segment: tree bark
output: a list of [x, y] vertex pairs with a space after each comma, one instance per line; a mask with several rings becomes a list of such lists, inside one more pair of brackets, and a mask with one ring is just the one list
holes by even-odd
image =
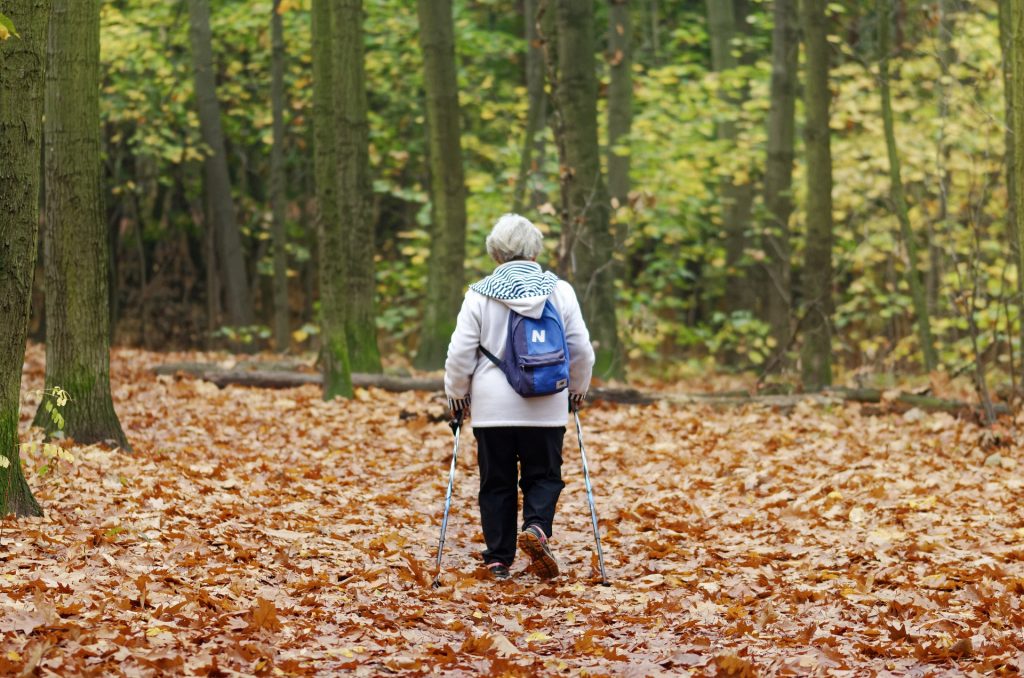
[[782, 357], [790, 343], [792, 322], [791, 317], [791, 254], [789, 220], [793, 210], [792, 184], [795, 132], [795, 102], [797, 83], [799, 40], [796, 24], [795, 0], [776, 0], [774, 6], [774, 24], [772, 42], [772, 69], [768, 126], [766, 171], [764, 185], [766, 209], [769, 221], [765, 236], [766, 264], [768, 283], [766, 293], [767, 315], [775, 345], [776, 358], [771, 364], [782, 366]]
[[[111, 257], [102, 202], [99, 97], [99, 43], [100, 37], [99, 0], [53, 0], [49, 29], [45, 102], [45, 215], [44, 258], [47, 325], [45, 388], [62, 387], [71, 397], [62, 412], [65, 422], [63, 433], [81, 443], [108, 442], [131, 449], [113, 407], [109, 374], [110, 323], [109, 308], [109, 270]], [[34, 423], [53, 434], [54, 424], [43, 407], [38, 408]]]
[[[1012, 15], [1014, 0], [999, 0], [999, 45], [1002, 51], [1002, 96], [1004, 100], [1004, 119], [1006, 146], [1007, 204], [1007, 230], [1011, 248], [1016, 255], [1015, 261], [1021, 261], [1021, 244], [1017, 234], [1017, 203], [1016, 156], [1014, 128], [1014, 64]], [[1024, 292], [1024, 276], [1017, 275], [1018, 292]], [[1020, 329], [1024, 338], [1024, 323]]]
[[204, 188], [208, 203], [210, 227], [215, 229], [217, 249], [228, 320], [233, 326], [249, 326], [254, 321], [243, 249], [232, 196], [220, 107], [217, 97], [214, 71], [209, 0], [188, 0], [195, 92], [203, 142], [208, 148], [204, 163]]
[[321, 367], [323, 378], [323, 398], [329, 401], [337, 396], [351, 397], [353, 393], [345, 328], [345, 281], [344, 260], [338, 253], [344, 244], [339, 215], [336, 178], [338, 159], [334, 118], [334, 93], [336, 76], [332, 50], [333, 0], [314, 0], [312, 21], [313, 39], [313, 110], [315, 182], [318, 206], [316, 220], [320, 253], [318, 257], [321, 301], [320, 317], [321, 327]]
[[568, 210], [564, 216], [559, 271], [573, 283], [589, 327], [596, 354], [594, 375], [604, 379], [623, 377], [625, 370], [624, 357], [617, 333], [614, 252], [614, 238], [610, 229], [610, 201], [602, 175], [597, 129], [597, 84], [594, 51], [594, 15], [593, 0], [557, 0], [556, 5], [557, 56], [558, 70], [556, 93], [560, 123], [555, 127], [562, 138], [559, 144], [563, 201]]
[[[720, 187], [722, 229], [726, 254], [727, 273], [725, 299], [726, 312], [753, 309], [755, 296], [745, 271], [750, 268], [744, 264], [745, 253], [748, 245], [747, 231], [753, 199], [753, 188], [749, 182], [737, 183], [733, 177], [722, 177]], [[737, 67], [738, 61], [733, 52], [733, 44], [738, 32], [738, 20], [735, 0], [706, 0], [712, 69], [721, 75]], [[718, 139], [726, 142], [731, 152], [738, 136], [736, 124], [729, 118], [716, 123], [716, 135]], [[723, 91], [721, 97], [736, 108], [742, 104], [743, 98]]]
[[0, 325], [0, 458], [7, 462], [0, 462], [0, 516], [41, 516], [42, 511], [24, 477], [20, 457], [18, 436], [21, 380], [37, 251], [40, 164], [43, 123], [46, 34], [51, 0], [10, 0], [4, 4], [5, 15], [13, 22], [21, 37], [0, 41], [0, 182], [0, 315], [4, 320]]
[[418, 0], [420, 43], [423, 50], [431, 198], [432, 232], [420, 343], [414, 362], [415, 366], [422, 369], [440, 369], [443, 365], [463, 295], [466, 225], [466, 193], [461, 146], [460, 119], [456, 73], [452, 0]]
[[628, 152], [620, 154], [615, 150], [617, 146], [627, 144], [632, 122], [632, 62], [631, 47], [632, 33], [628, 0], [609, 0], [609, 62], [610, 80], [608, 92], [608, 142], [607, 159], [609, 192], [614, 206], [627, 205], [630, 186], [630, 157]]
[[520, 213], [528, 206], [526, 201], [527, 189], [531, 177], [543, 157], [544, 141], [543, 131], [547, 124], [547, 96], [544, 89], [544, 57], [537, 28], [538, 14], [538, 0], [524, 0], [524, 15], [526, 46], [526, 77], [528, 102], [527, 123], [523, 142], [520, 166], [513, 199], [513, 212]]
[[342, 320], [344, 326], [351, 370], [363, 372], [381, 372], [381, 361], [377, 343], [375, 300], [376, 293], [374, 231], [372, 215], [372, 186], [369, 172], [367, 102], [364, 66], [363, 33], [363, 0], [336, 0], [333, 14], [332, 50], [334, 62], [334, 123], [337, 158], [336, 189], [338, 216], [338, 250], [325, 252], [330, 257], [337, 256], [337, 262], [343, 262], [336, 272], [344, 277], [343, 297], [345, 301]]
[[901, 176], [900, 158], [896, 142], [890, 90], [889, 53], [891, 48], [890, 25], [892, 10], [891, 0], [876, 0], [876, 12], [879, 24], [880, 82], [881, 107], [890, 171], [890, 192], [900, 227], [900, 234], [906, 245], [909, 259], [907, 272], [917, 324], [918, 335], [925, 367], [929, 373], [935, 369], [938, 361], [932, 337], [925, 291], [918, 268], [919, 260], [917, 243], [911, 227]]
[[801, 354], [803, 387], [809, 391], [816, 391], [832, 383], [831, 358], [832, 266], [833, 219], [832, 214], [832, 165], [830, 143], [829, 113], [831, 94], [829, 88], [830, 49], [827, 38], [826, 0], [801, 0], [800, 15], [805, 40], [806, 78], [804, 93], [806, 114], [805, 141], [807, 160], [807, 193], [806, 216], [807, 230], [803, 276], [806, 319], [804, 323], [805, 333]]
[[274, 0], [271, 21], [272, 47], [271, 64], [271, 102], [273, 121], [273, 145], [271, 150], [270, 187], [273, 219], [274, 267], [274, 326], [275, 348], [280, 352], [287, 351], [290, 345], [290, 337], [288, 281], [286, 217], [286, 174], [284, 162], [284, 144], [285, 126], [284, 122], [285, 94], [284, 76], [286, 55], [284, 42], [281, 0]]
[[[1007, 107], [1010, 113], [1009, 127], [1012, 140], [1010, 155], [1012, 164], [1011, 195], [1015, 239], [1017, 246], [1017, 267], [1020, 289], [1024, 291], [1024, 210], [1017, 202], [1017, 198], [1024, 194], [1024, 113], [1024, 0], [1008, 0], [1009, 8], [1008, 39], [1010, 75], [1008, 79], [1010, 85], [1008, 94], [1009, 98]], [[1020, 317], [1024, 318], [1024, 292], [1020, 296]], [[1021, 322], [1021, 333], [1024, 338], [1024, 322]]]

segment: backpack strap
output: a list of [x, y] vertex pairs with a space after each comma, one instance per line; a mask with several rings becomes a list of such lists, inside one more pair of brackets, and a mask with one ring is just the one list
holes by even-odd
[[495, 365], [499, 367], [501, 366], [501, 362], [496, 356], [480, 345], [479, 349], [483, 354], [487, 358]]

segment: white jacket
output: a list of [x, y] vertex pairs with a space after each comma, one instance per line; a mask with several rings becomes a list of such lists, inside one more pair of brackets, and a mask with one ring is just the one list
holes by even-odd
[[[562, 317], [570, 358], [569, 390], [546, 396], [524, 398], [513, 390], [502, 371], [479, 351], [480, 344], [500, 359], [504, 356], [510, 308], [529, 318], [540, 318], [548, 295], [523, 296], [512, 299], [495, 299], [471, 289], [466, 294], [449, 347], [445, 367], [445, 387], [447, 396], [454, 401], [471, 397], [471, 424], [477, 428], [507, 426], [552, 427], [566, 426], [568, 418], [568, 392], [585, 394], [589, 387], [594, 361], [594, 353], [574, 290], [568, 282], [558, 280], [550, 294], [550, 299]], [[495, 277], [502, 273], [506, 277], [520, 275], [537, 277], [542, 269], [536, 262], [514, 261], [497, 267]]]

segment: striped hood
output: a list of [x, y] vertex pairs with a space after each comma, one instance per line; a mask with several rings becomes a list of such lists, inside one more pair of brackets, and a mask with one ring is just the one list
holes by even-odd
[[538, 263], [530, 261], [513, 261], [498, 266], [492, 274], [471, 285], [470, 289], [482, 295], [500, 301], [511, 309], [526, 317], [537, 318], [541, 316], [545, 302], [555, 289], [559, 279], [554, 273], [544, 272]]

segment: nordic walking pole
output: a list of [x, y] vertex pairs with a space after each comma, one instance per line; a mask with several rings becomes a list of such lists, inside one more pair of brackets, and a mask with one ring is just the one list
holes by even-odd
[[611, 585], [607, 578], [599, 533], [598, 521], [588, 466], [584, 448], [581, 426], [578, 414], [578, 407], [574, 405], [572, 409], [574, 416], [577, 429], [578, 439], [584, 474], [585, 485], [591, 513], [595, 542], [598, 558], [601, 577], [601, 585], [606, 586]]
[[436, 561], [436, 573], [432, 585], [435, 589], [441, 586], [440, 580], [443, 550], [454, 482], [461, 429], [465, 410], [460, 408], [455, 418], [449, 424], [453, 431], [455, 438], [451, 463], [450, 472], [446, 495], [437, 556]]

